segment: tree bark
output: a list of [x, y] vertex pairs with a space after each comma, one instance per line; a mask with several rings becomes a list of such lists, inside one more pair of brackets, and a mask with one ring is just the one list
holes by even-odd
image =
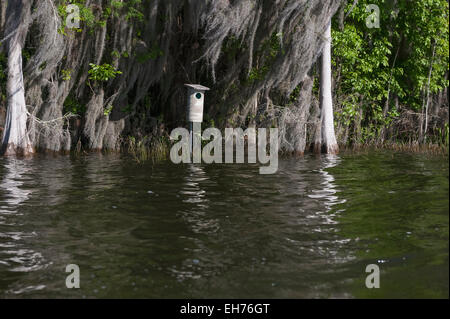
[[13, 36], [8, 41], [8, 62], [7, 97], [7, 112], [5, 126], [1, 146], [1, 152], [4, 155], [21, 155], [25, 156], [34, 152], [27, 131], [27, 114], [22, 67], [22, 51], [28, 27], [28, 20], [30, 13], [31, 2], [27, 0], [22, 0], [18, 1], [9, 1], [7, 9], [6, 33], [15, 32]]
[[[2, 0], [0, 4], [0, 31], [3, 30], [4, 28], [6, 17], [6, 8], [7, 2]], [[2, 36], [1, 32], [0, 32], [0, 36]]]
[[423, 132], [424, 134], [423, 142], [426, 142], [427, 137], [428, 125], [428, 112], [430, 101], [430, 89], [431, 79], [433, 67], [433, 62], [435, 53], [436, 43], [434, 42], [432, 50], [432, 54], [430, 64], [428, 79], [427, 84], [427, 93], [426, 97], [425, 114], [425, 127]]
[[322, 123], [321, 134], [322, 152], [329, 154], [336, 154], [340, 151], [335, 137], [334, 124], [332, 94], [331, 55], [331, 20], [324, 34], [325, 40], [321, 61], [320, 93], [320, 103], [322, 114]]

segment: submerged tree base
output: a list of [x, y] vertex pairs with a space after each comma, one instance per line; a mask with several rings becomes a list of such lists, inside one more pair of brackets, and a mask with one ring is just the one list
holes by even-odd
[[336, 144], [326, 145], [326, 144], [322, 146], [322, 153], [333, 155], [337, 155], [339, 152], [339, 146]]
[[8, 156], [27, 157], [32, 156], [36, 152], [30, 144], [28, 147], [18, 147], [11, 143], [5, 147], [1, 154], [4, 156]]

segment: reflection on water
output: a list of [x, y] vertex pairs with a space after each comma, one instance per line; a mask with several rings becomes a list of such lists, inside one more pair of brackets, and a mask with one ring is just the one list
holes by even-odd
[[[340, 200], [336, 193], [337, 193], [334, 177], [326, 170], [338, 165], [340, 161], [339, 157], [332, 155], [324, 156], [323, 167], [317, 170], [324, 180], [318, 185], [320, 188], [311, 192], [313, 193], [308, 195], [309, 198], [316, 199], [323, 203], [325, 207], [325, 211], [319, 211], [315, 212], [311, 218], [320, 218], [324, 219], [323, 223], [328, 224], [337, 224], [337, 221], [334, 220], [335, 214], [331, 212], [332, 206], [339, 203], [345, 203], [345, 199]], [[321, 232], [320, 227], [315, 230]]]
[[3, 198], [2, 205], [0, 206], [1, 212], [7, 214], [8, 212], [12, 212], [17, 213], [16, 208], [23, 202], [29, 198], [29, 196], [33, 191], [21, 188], [23, 184], [23, 179], [25, 174], [30, 171], [30, 167], [29, 167], [27, 162], [13, 159], [6, 159], [3, 168], [5, 172], [4, 177], [0, 182], [0, 186], [3, 190], [4, 194], [7, 194]]
[[202, 233], [206, 234], [215, 232], [220, 228], [218, 220], [214, 218], [211, 218], [211, 214], [207, 214], [210, 208], [206, 190], [201, 187], [203, 183], [209, 180], [208, 176], [201, 166], [190, 165], [186, 167], [186, 174], [184, 178], [185, 182], [182, 186], [180, 193], [183, 203], [185, 203], [187, 209], [180, 212], [183, 218], [195, 233]]
[[[324, 156], [323, 167], [318, 170], [324, 181], [320, 183], [320, 189], [316, 190], [313, 190], [312, 194], [307, 196], [313, 199], [322, 199], [326, 207], [326, 214], [330, 211], [332, 206], [338, 203], [346, 203], [344, 198], [341, 202], [338, 196], [336, 196], [336, 186], [334, 183], [335, 179], [334, 179], [333, 175], [328, 172], [327, 169], [337, 166], [340, 162], [339, 156], [332, 155]], [[329, 221], [331, 223], [333, 222], [330, 217]], [[327, 214], [327, 218], [331, 216]]]
[[[257, 165], [175, 165], [168, 163], [139, 165], [117, 155], [93, 154], [82, 158], [40, 156], [31, 160], [0, 159], [0, 297], [263, 297], [290, 298], [325, 297], [448, 297], [448, 164], [445, 159], [386, 153], [376, 153], [369, 155], [327, 156], [282, 160], [276, 175], [259, 175]], [[382, 268], [382, 288], [375, 292], [365, 290], [365, 265], [378, 262]], [[81, 290], [65, 289], [65, 266], [72, 263], [79, 265], [81, 270]], [[423, 278], [415, 282], [410, 281], [411, 276]]]
[[[1, 197], [0, 206], [0, 270], [7, 268], [10, 273], [26, 273], [43, 269], [48, 265], [40, 252], [36, 251], [32, 248], [28, 248], [25, 242], [37, 236], [36, 231], [21, 231], [24, 222], [18, 218], [23, 214], [20, 209], [21, 205], [29, 199], [33, 192], [33, 190], [24, 187], [24, 183], [30, 179], [32, 168], [29, 162], [13, 159], [5, 159], [3, 168], [5, 177], [0, 180]], [[45, 285], [31, 286], [18, 290], [10, 289], [8, 293], [17, 294], [26, 291], [30, 291], [38, 289], [43, 289]]]

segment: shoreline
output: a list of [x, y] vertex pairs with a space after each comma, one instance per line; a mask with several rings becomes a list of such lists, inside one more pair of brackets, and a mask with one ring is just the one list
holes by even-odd
[[[132, 158], [136, 162], [140, 163], [148, 161], [157, 162], [169, 160], [170, 149], [171, 145], [159, 141], [155, 147], [143, 145], [137, 146], [131, 146], [128, 144], [123, 144], [119, 150], [100, 149], [86, 150], [82, 149], [67, 151], [37, 150], [34, 154], [28, 156], [15, 157], [20, 159], [30, 159], [41, 156], [45, 157], [50, 156], [56, 157], [63, 156], [80, 157], [92, 154], [128, 156]], [[449, 146], [436, 144], [421, 144], [416, 142], [410, 143], [403, 143], [388, 142], [381, 144], [339, 145], [339, 152], [336, 156], [345, 155], [367, 154], [373, 152], [377, 152], [390, 151], [409, 154], [419, 154], [429, 156], [449, 157]], [[289, 152], [279, 151], [279, 158], [284, 159], [301, 158], [305, 156], [314, 155], [319, 156], [328, 154], [316, 153], [311, 149], [306, 149], [304, 153], [298, 152]], [[0, 158], [16, 158], [13, 156], [8, 156], [2, 155]]]

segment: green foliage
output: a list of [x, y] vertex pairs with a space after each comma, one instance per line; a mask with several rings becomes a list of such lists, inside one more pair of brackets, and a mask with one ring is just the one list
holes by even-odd
[[[78, 6], [80, 15], [79, 20], [80, 18], [80, 24], [82, 23], [88, 28], [94, 27], [96, 23], [95, 16], [91, 8], [85, 5], [86, 1], [80, 0], [66, 0], [61, 3], [58, 7], [58, 12], [62, 19], [62, 25], [58, 31], [60, 34], [67, 35], [67, 29], [66, 20], [68, 16], [67, 9], [67, 5], [74, 4]], [[83, 30], [80, 28], [74, 28], [73, 30], [77, 32], [81, 32]]]
[[214, 119], [209, 116], [208, 114], [204, 114], [204, 117], [203, 122], [205, 123], [205, 127], [215, 127], [215, 123]]
[[278, 33], [273, 33], [269, 39], [264, 42], [256, 56], [261, 57], [261, 66], [257, 67], [253, 67], [249, 72], [247, 80], [247, 84], [264, 79], [267, 74], [272, 66], [278, 54], [284, 54], [284, 51], [282, 50], [281, 41], [282, 34]]
[[121, 107], [121, 112], [126, 113], [130, 113], [132, 112], [132, 108], [131, 105], [128, 105], [126, 106], [122, 108]]
[[94, 81], [105, 82], [111, 79], [114, 79], [118, 74], [122, 74], [122, 72], [115, 69], [112, 65], [108, 64], [97, 65], [97, 64], [90, 63], [90, 70], [88, 71], [89, 77], [89, 79]]
[[434, 130], [434, 134], [431, 136], [432, 142], [436, 144], [445, 147], [448, 151], [449, 143], [450, 132], [449, 127], [449, 123], [446, 123], [443, 128], [436, 127]]
[[22, 51], [22, 55], [23, 61], [25, 64], [29, 61], [32, 55], [32, 52], [30, 50], [24, 49]]
[[[417, 110], [422, 104], [422, 96], [428, 85], [428, 75], [431, 64], [432, 66], [432, 73], [430, 85], [430, 92], [434, 93], [448, 85], [448, 81], [444, 76], [449, 68], [449, 30], [448, 1], [444, 0], [431, 0], [414, 1], [414, 6], [412, 9], [411, 4], [402, 2], [400, 8], [408, 13], [404, 15], [399, 15], [399, 26], [404, 32], [404, 37], [411, 45], [411, 49], [408, 55], [408, 58], [401, 62], [404, 67], [406, 76], [415, 85], [408, 100]], [[435, 55], [432, 59], [432, 51], [435, 51]]]
[[[58, 8], [58, 12], [62, 19], [62, 25], [57, 32], [67, 36], [68, 29], [66, 25], [66, 19], [68, 16], [67, 9], [67, 5], [74, 4], [78, 6], [80, 15], [79, 19], [83, 27], [85, 27], [92, 32], [95, 27], [106, 27], [107, 22], [110, 17], [122, 17], [128, 20], [135, 20], [139, 22], [144, 22], [144, 15], [141, 10], [143, 7], [142, 0], [130, 0], [125, 2], [113, 0], [107, 1], [100, 15], [95, 15], [93, 11], [93, 6], [86, 6], [86, 0], [65, 0], [60, 2]], [[81, 25], [80, 28], [74, 28], [73, 31], [78, 32], [82, 31]]]
[[240, 40], [234, 36], [230, 36], [230, 37], [226, 39], [222, 51], [227, 60], [228, 63], [233, 63], [234, 61], [243, 50], [245, 50], [245, 43], [244, 43]]
[[[130, 4], [128, 4], [128, 11], [126, 15], [126, 18], [127, 20], [136, 19], [141, 22], [145, 21], [144, 20], [144, 16], [143, 13], [138, 10], [133, 6]], [[139, 3], [142, 1], [131, 1], [129, 2]]]
[[445, 127], [442, 133], [442, 140], [444, 145], [448, 147], [449, 147], [449, 140], [450, 134], [449, 123], [447, 123], [446, 122]]
[[64, 69], [61, 71], [62, 77], [62, 78], [64, 81], [68, 81], [72, 78], [71, 77], [72, 70], [68, 70]]
[[111, 56], [118, 58], [120, 58], [121, 55], [120, 54], [117, 50], [114, 50], [111, 54]]
[[81, 104], [72, 94], [69, 94], [69, 95], [64, 102], [64, 113], [69, 113], [69, 112], [74, 114], [81, 115], [85, 113], [86, 109], [85, 105]]
[[[334, 76], [336, 80], [335, 92], [341, 111], [336, 114], [336, 120], [345, 126], [352, 125], [361, 107], [363, 111], [364, 136], [368, 139], [373, 138], [384, 127], [388, 126], [399, 113], [387, 99], [396, 96], [400, 105], [417, 110], [421, 108], [427, 85], [430, 66], [433, 66], [430, 82], [430, 93], [435, 93], [449, 85], [445, 75], [449, 68], [448, 5], [447, 0], [400, 0], [395, 2], [384, 0], [360, 0], [349, 14], [354, 1], [348, 1], [346, 11], [349, 15], [345, 21], [344, 30], [340, 29], [337, 22], [333, 25], [333, 64]], [[371, 13], [366, 11], [366, 6], [370, 4], [378, 5], [380, 9], [380, 28], [368, 28], [365, 21]], [[385, 109], [385, 105], [390, 107]]]
[[337, 121], [341, 123], [345, 126], [347, 127], [348, 126], [355, 120], [359, 113], [358, 112], [358, 108], [357, 99], [355, 95], [351, 95], [349, 99], [342, 102], [340, 112], [336, 112], [336, 113], [335, 117]]
[[113, 0], [108, 2], [109, 4], [104, 11], [105, 19], [111, 15], [117, 17], [124, 16], [125, 19], [130, 20], [135, 20], [139, 22], [144, 22], [144, 15], [140, 9], [142, 9], [143, 1], [141, 0], [129, 0], [124, 2]]
[[125, 143], [128, 145], [127, 151], [137, 163], [141, 163], [150, 160], [153, 162], [156, 162], [164, 160], [168, 158], [170, 151], [170, 140], [164, 136], [156, 137], [152, 137], [144, 136], [138, 140], [133, 136], [129, 136]]
[[137, 56], [137, 61], [140, 63], [144, 63], [148, 61], [149, 60], [154, 60], [164, 55], [164, 53], [157, 44], [153, 44], [149, 50], [148, 52], [138, 55]]
[[109, 115], [111, 112], [113, 108], [113, 105], [110, 105], [104, 109], [104, 114], [105, 116], [109, 116]]

